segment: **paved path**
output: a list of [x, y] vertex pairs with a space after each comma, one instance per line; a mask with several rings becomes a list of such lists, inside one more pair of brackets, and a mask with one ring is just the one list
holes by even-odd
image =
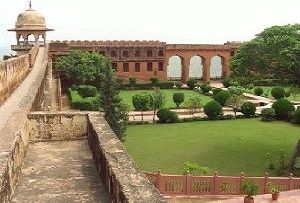
[[15, 193], [12, 199], [12, 202], [17, 203], [35, 203], [39, 202], [48, 203], [54, 203], [91, 202], [111, 202], [111, 201], [100, 179], [93, 161], [92, 156], [88, 148], [87, 140], [81, 140], [77, 141], [47, 142], [42, 142], [30, 145], [29, 149], [22, 172], [21, 178], [19, 179]]

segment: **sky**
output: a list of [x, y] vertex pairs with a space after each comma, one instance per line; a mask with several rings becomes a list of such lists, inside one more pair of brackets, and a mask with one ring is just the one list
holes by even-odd
[[[183, 0], [86, 0], [82, 1], [76, 0], [32, 0], [33, 9], [38, 11], [44, 15], [46, 19], [47, 27], [55, 29], [55, 31], [48, 34], [47, 39], [54, 40], [158, 40], [170, 43], [183, 43], [222, 44], [227, 41], [247, 41], [253, 38], [266, 27], [277, 25], [300, 23], [300, 0], [294, 0]], [[29, 0], [6, 0], [5, 3], [1, 2], [0, 9], [0, 47], [9, 46], [16, 43], [15, 34], [11, 32], [7, 32], [7, 29], [13, 28], [18, 14], [28, 8]]]

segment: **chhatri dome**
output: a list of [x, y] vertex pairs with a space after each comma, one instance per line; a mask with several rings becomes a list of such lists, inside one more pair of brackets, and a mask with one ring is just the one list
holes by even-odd
[[[18, 15], [17, 20], [15, 24], [15, 28], [7, 30], [16, 32], [17, 44], [12, 46], [12, 49], [16, 51], [26, 51], [23, 49], [28, 49], [32, 45], [39, 41], [40, 44], [41, 42], [43, 45], [46, 41], [46, 32], [49, 31], [53, 31], [53, 29], [50, 29], [46, 27], [46, 22], [44, 16], [32, 8], [32, 4], [30, 0], [29, 5], [29, 9], [26, 10]], [[28, 40], [31, 35], [35, 36], [34, 37], [34, 41], [30, 41]], [[39, 40], [40, 36], [44, 39], [40, 42]], [[21, 49], [22, 50], [17, 50], [17, 49]]]

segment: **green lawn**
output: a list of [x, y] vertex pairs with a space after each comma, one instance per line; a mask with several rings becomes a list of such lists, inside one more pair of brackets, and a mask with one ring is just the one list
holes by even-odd
[[[261, 96], [265, 96], [265, 94], [268, 94], [268, 98], [273, 99], [274, 99], [271, 94], [271, 91], [274, 86], [255, 86], [257, 87], [261, 87], [264, 91], [263, 95]], [[250, 93], [254, 94], [254, 88], [252, 89], [247, 89], [246, 91]], [[298, 95], [297, 93], [296, 100], [296, 101], [300, 101], [300, 92]], [[294, 100], [293, 96], [292, 95], [287, 99], [291, 100]], [[284, 88], [287, 90], [290, 88], [286, 87]]]
[[[208, 102], [212, 100], [212, 98], [208, 96], [203, 95], [194, 91], [188, 90], [176, 90], [170, 89], [168, 90], [161, 90], [166, 96], [166, 100], [165, 107], [170, 108], [175, 108], [176, 106], [174, 102], [173, 101], [173, 93], [179, 91], [184, 92], [185, 96], [185, 101], [190, 97], [194, 95], [200, 95], [202, 99], [202, 105], [204, 105]], [[136, 94], [142, 92], [148, 92], [152, 94], [153, 91], [151, 90], [122, 90], [120, 93], [120, 95], [124, 103], [125, 103], [130, 106], [130, 110], [134, 110], [134, 108], [132, 104], [132, 97]]]
[[[242, 170], [246, 175], [259, 176], [263, 175], [266, 170], [267, 161], [265, 157], [266, 153], [270, 153], [275, 164], [278, 165], [279, 151], [284, 150], [287, 162], [289, 160], [298, 140], [300, 137], [300, 127], [284, 122], [277, 121], [271, 122], [264, 122], [257, 119], [242, 119], [240, 120], [214, 121], [203, 121], [187, 123], [171, 124], [156, 124], [128, 126], [126, 140], [124, 144], [136, 162], [143, 170], [150, 171], [156, 171], [160, 168], [163, 173], [180, 174], [183, 162], [187, 161], [194, 162], [209, 168], [209, 175], [216, 171], [224, 175], [239, 175]], [[271, 171], [271, 175], [275, 175], [275, 173]]]

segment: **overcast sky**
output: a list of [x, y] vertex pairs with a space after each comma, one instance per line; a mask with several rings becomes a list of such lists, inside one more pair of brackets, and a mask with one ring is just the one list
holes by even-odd
[[[78, 0], [32, 0], [33, 8], [43, 14], [46, 19], [47, 27], [56, 29], [54, 32], [49, 33], [48, 39], [73, 39], [90, 40], [94, 39], [99, 40], [160, 40], [169, 43], [211, 43], [216, 44], [228, 41], [245, 41], [253, 38], [256, 33], [260, 32], [267, 26], [300, 23], [300, 0], [182, 0], [86, 0], [82, 1]], [[7, 28], [13, 28], [18, 14], [28, 8], [28, 0], [8, 0], [0, 3], [0, 46], [7, 46], [16, 42], [14, 33], [7, 32]]]

